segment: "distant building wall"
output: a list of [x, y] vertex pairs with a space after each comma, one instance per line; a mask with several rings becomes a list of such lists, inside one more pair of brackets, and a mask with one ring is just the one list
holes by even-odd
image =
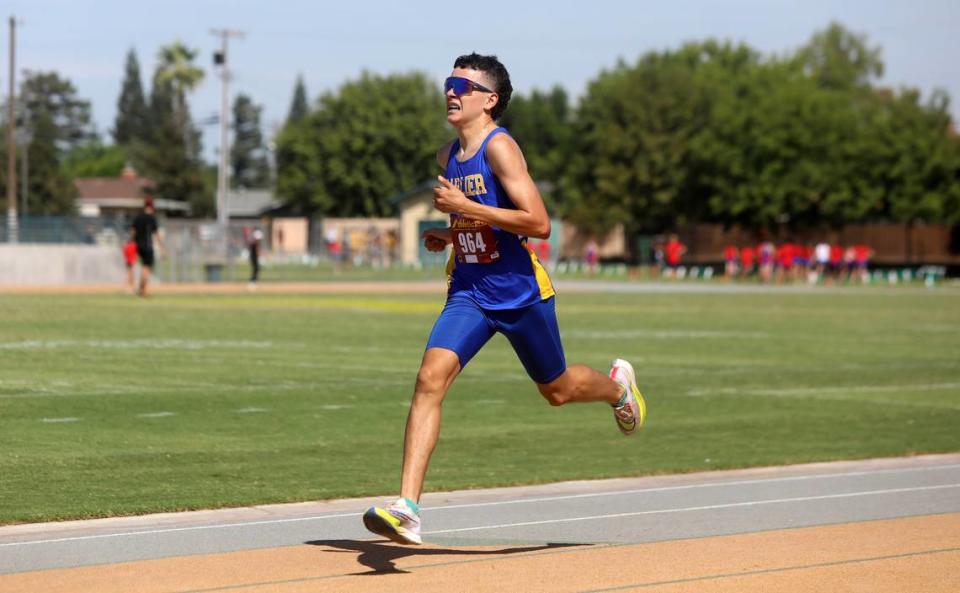
[[88, 245], [5, 244], [0, 246], [0, 285], [9, 286], [48, 286], [94, 284], [116, 284], [119, 288], [124, 284], [126, 272], [122, 254], [119, 247]]
[[308, 242], [308, 220], [304, 218], [272, 218], [271, 223], [271, 248], [274, 253], [303, 254], [307, 252]]
[[[775, 243], [790, 241], [813, 245], [820, 241], [849, 245], [860, 243], [870, 246], [875, 252], [871, 262], [878, 264], [898, 265], [919, 264], [960, 265], [960, 254], [950, 253], [951, 229], [947, 225], [918, 223], [911, 225], [892, 223], [871, 223], [867, 224], [852, 224], [839, 229], [806, 230], [802, 232], [790, 232], [787, 228], [768, 235], [769, 239]], [[734, 227], [725, 230], [722, 225], [708, 224], [682, 226], [677, 231], [679, 238], [688, 246], [689, 251], [685, 258], [689, 263], [712, 263], [722, 261], [723, 248], [729, 244], [740, 246], [756, 244], [760, 238], [757, 234]]]

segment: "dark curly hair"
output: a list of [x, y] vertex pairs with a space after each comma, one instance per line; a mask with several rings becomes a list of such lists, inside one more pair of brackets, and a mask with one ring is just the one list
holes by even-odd
[[491, 113], [492, 118], [497, 121], [506, 109], [512, 94], [512, 87], [509, 74], [504, 66], [495, 55], [486, 56], [474, 53], [457, 57], [453, 68], [472, 69], [486, 73], [493, 82], [496, 91], [499, 97], [498, 101]]

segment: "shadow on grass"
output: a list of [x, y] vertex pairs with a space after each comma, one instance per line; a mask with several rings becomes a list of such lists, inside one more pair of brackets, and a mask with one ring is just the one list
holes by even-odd
[[546, 544], [504, 548], [497, 550], [487, 550], [436, 548], [397, 545], [388, 540], [380, 541], [344, 540], [318, 540], [305, 542], [305, 544], [331, 548], [328, 552], [343, 553], [357, 552], [357, 563], [369, 568], [371, 570], [352, 574], [359, 575], [374, 575], [409, 572], [396, 567], [394, 561], [410, 556], [424, 557], [429, 556], [459, 556], [504, 555], [526, 553], [569, 547], [588, 545], [589, 544], [547, 543]]

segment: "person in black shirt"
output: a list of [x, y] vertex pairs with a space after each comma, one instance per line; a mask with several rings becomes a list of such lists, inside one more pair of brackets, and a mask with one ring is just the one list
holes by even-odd
[[141, 264], [141, 270], [139, 286], [137, 294], [142, 297], [147, 296], [147, 289], [152, 268], [155, 262], [153, 244], [155, 240], [162, 251], [163, 245], [158, 232], [158, 224], [154, 212], [154, 206], [152, 198], [147, 197], [144, 202], [144, 210], [135, 217], [130, 228], [130, 235], [136, 244], [138, 254]]
[[253, 288], [259, 277], [260, 266], [259, 262], [260, 246], [263, 235], [261, 230], [257, 229], [252, 232], [248, 243], [249, 257], [251, 268], [251, 275], [249, 281], [249, 287]]

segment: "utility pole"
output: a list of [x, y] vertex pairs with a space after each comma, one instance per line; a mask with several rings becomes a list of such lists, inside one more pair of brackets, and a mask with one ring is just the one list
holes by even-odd
[[8, 160], [7, 185], [7, 235], [9, 243], [18, 243], [18, 229], [16, 195], [16, 155], [15, 132], [16, 125], [15, 110], [15, 35], [16, 21], [14, 16], [9, 17], [9, 85], [8, 108], [7, 141]]
[[229, 121], [230, 117], [228, 85], [230, 76], [227, 58], [228, 52], [228, 41], [230, 37], [241, 38], [245, 37], [243, 32], [226, 29], [211, 29], [211, 34], [221, 38], [221, 51], [214, 54], [214, 64], [220, 66], [221, 90], [220, 137], [220, 149], [218, 171], [217, 198], [217, 224], [224, 234], [225, 242], [227, 237], [228, 213], [228, 192], [229, 170], [228, 166], [229, 150]]

